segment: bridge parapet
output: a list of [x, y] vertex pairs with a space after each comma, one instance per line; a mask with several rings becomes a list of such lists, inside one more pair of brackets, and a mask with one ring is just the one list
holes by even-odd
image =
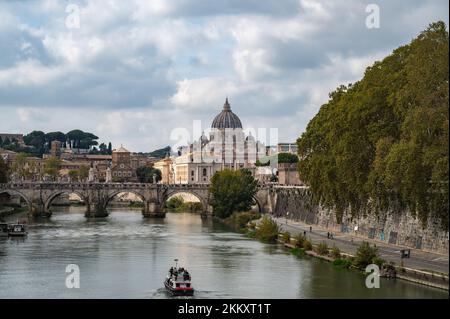
[[[143, 212], [145, 216], [161, 215], [164, 210], [164, 205], [166, 200], [175, 194], [184, 192], [189, 193], [197, 197], [203, 205], [205, 211], [212, 212], [212, 208], [210, 205], [210, 199], [209, 184], [160, 184], [138, 183], [70, 183], [48, 182], [23, 182], [19, 183], [14, 183], [0, 184], [0, 192], [4, 192], [22, 197], [27, 203], [31, 215], [42, 215], [49, 216], [51, 213], [50, 208], [53, 200], [64, 193], [74, 193], [80, 196], [85, 203], [87, 208], [86, 216], [92, 217], [107, 216], [106, 208], [109, 202], [118, 194], [124, 192], [134, 193], [142, 199], [144, 203], [144, 207]], [[259, 183], [258, 190], [254, 198], [258, 205], [260, 211], [268, 212], [272, 212], [276, 204], [277, 196], [277, 192], [298, 192], [309, 188], [305, 186], [293, 185], [282, 185]]]

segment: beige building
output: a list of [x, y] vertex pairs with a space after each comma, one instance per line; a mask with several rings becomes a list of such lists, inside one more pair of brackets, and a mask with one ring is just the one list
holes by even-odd
[[278, 164], [278, 184], [283, 185], [304, 185], [299, 178], [298, 165], [297, 163], [282, 163]]
[[131, 158], [131, 152], [126, 149], [122, 146], [120, 148], [113, 150], [112, 155], [112, 165], [111, 169], [112, 173], [112, 178], [114, 182], [137, 182], [136, 170], [132, 167]]
[[173, 160], [169, 157], [167, 155], [167, 157], [154, 163], [153, 167], [161, 171], [161, 178], [162, 176], [161, 183], [164, 184], [174, 184], [175, 182], [175, 176]]
[[242, 124], [238, 116], [232, 112], [228, 99], [226, 99], [223, 109], [215, 118], [212, 123], [209, 138], [203, 133], [199, 140], [181, 149], [181, 154], [173, 159], [174, 171], [174, 179], [175, 183], [186, 184], [209, 184], [211, 178], [215, 173], [224, 169], [238, 170], [243, 168], [254, 169], [255, 162], [266, 154], [266, 147], [251, 135], [246, 136], [243, 130]]

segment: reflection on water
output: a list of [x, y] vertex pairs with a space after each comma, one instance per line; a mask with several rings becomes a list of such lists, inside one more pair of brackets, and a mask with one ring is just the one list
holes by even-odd
[[[352, 271], [336, 269], [328, 263], [308, 257], [296, 258], [277, 245], [266, 245], [233, 232], [224, 226], [209, 219], [201, 219], [199, 215], [184, 213], [167, 214], [166, 219], [144, 219], [138, 210], [123, 210], [113, 211], [108, 218], [87, 221], [80, 208], [73, 207], [69, 209], [60, 209], [48, 220], [33, 221], [29, 227], [29, 236], [25, 239], [0, 238], [0, 298], [171, 298], [163, 287], [163, 280], [175, 257], [191, 272], [196, 293], [194, 298], [448, 298], [447, 292], [421, 286], [402, 281], [382, 280], [380, 289], [365, 289], [363, 275]], [[80, 267], [81, 289], [69, 289], [65, 287], [66, 274], [65, 269], [68, 264], [76, 264]]]

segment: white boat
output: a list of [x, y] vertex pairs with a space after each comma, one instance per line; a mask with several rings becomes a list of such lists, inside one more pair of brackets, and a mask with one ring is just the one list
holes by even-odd
[[28, 233], [24, 224], [18, 224], [20, 223], [16, 224], [8, 225], [8, 235], [11, 237], [22, 237], [27, 236]]
[[[165, 279], [164, 283], [166, 290], [174, 296], [192, 296], [194, 293], [194, 289], [191, 282], [191, 276], [187, 269], [181, 267], [177, 269], [177, 264], [175, 267], [171, 267], [168, 274]], [[175, 259], [176, 263], [179, 260]]]

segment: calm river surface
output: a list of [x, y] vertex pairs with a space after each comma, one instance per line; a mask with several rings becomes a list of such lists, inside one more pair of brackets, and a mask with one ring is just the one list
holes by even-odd
[[[382, 280], [380, 289], [366, 289], [363, 275], [353, 271], [336, 269], [329, 263], [309, 257], [299, 258], [291, 255], [278, 245], [264, 244], [234, 232], [219, 223], [201, 219], [199, 215], [184, 213], [171, 213], [164, 219], [144, 219], [138, 210], [113, 210], [108, 218], [97, 220], [86, 220], [81, 208], [72, 207], [68, 209], [57, 208], [50, 220], [30, 223], [28, 237], [24, 239], [0, 238], [0, 298], [169, 298], [163, 287], [163, 280], [175, 257], [190, 271], [196, 291], [195, 298], [448, 298], [447, 292], [402, 281]], [[80, 269], [80, 289], [69, 289], [65, 287], [66, 275], [65, 271], [68, 264], [77, 264]]]

